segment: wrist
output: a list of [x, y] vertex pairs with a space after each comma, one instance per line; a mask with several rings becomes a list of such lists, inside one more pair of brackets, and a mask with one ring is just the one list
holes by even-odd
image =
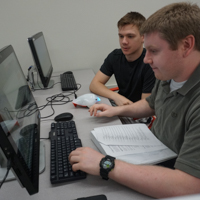
[[119, 93], [114, 91], [110, 91], [110, 99], [114, 100], [114, 101], [118, 99], [120, 95], [119, 94]]
[[115, 165], [115, 158], [111, 156], [107, 155], [105, 157], [101, 159], [99, 166], [100, 166], [100, 174], [103, 179], [107, 180], [109, 179], [108, 177], [110, 172], [114, 169]]

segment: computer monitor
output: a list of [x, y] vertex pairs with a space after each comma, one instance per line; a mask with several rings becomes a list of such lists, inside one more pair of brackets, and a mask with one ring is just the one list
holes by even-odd
[[35, 84], [34, 82], [34, 88], [50, 88], [53, 86], [54, 82], [55, 81], [51, 80], [51, 76], [53, 71], [53, 67], [51, 62], [48, 50], [46, 44], [43, 32], [38, 32], [40, 33], [37, 33], [31, 37], [28, 38], [28, 41], [32, 54], [36, 69], [37, 69], [41, 82], [41, 84], [38, 80]]
[[38, 109], [37, 110], [37, 105], [27, 84], [26, 80], [19, 63], [13, 48], [11, 45], [9, 45], [0, 50], [0, 155], [0, 172], [2, 172], [0, 176], [5, 176], [6, 168], [6, 163], [11, 163], [11, 168], [16, 177], [20, 183], [23, 188], [24, 186], [30, 195], [37, 193], [39, 189], [39, 173], [40, 151], [40, 113]]

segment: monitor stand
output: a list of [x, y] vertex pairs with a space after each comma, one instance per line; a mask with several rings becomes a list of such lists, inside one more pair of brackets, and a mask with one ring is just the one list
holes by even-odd
[[50, 80], [47, 88], [44, 88], [43, 84], [39, 81], [37, 82], [39, 83], [34, 83], [33, 88], [34, 90], [43, 89], [47, 89], [52, 88], [54, 84], [54, 80]]
[[52, 88], [54, 84], [54, 80], [50, 80], [48, 84], [48, 86], [49, 87], [45, 88], [44, 87], [42, 83], [39, 74], [38, 76], [38, 71], [37, 71], [35, 66], [31, 66], [28, 70], [28, 78], [29, 86], [34, 90], [42, 89], [47, 89]]
[[[5, 175], [7, 171], [7, 160], [2, 150], [0, 148], [0, 183], [3, 180]], [[39, 165], [40, 163], [39, 169], [39, 173], [42, 173], [45, 169], [45, 145], [43, 141], [40, 141], [40, 156]], [[10, 170], [6, 179], [6, 181], [15, 180], [16, 178], [13, 172]]]

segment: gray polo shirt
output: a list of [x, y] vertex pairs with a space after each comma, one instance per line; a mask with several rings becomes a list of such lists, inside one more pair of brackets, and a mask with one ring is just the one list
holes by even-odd
[[178, 156], [174, 167], [191, 175], [200, 178], [200, 64], [193, 74], [181, 88], [170, 93], [170, 82], [157, 80], [150, 96], [146, 99], [152, 109], [153, 108], [155, 111], [156, 119], [153, 124], [151, 131], [167, 146], [171, 149], [178, 154]]

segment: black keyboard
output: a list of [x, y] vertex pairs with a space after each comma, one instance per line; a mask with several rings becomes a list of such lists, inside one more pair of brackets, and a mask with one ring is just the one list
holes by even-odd
[[53, 123], [51, 125], [50, 137], [51, 143], [51, 148], [50, 179], [51, 183], [53, 184], [76, 180], [82, 179], [86, 178], [86, 173], [81, 171], [74, 172], [73, 173], [71, 164], [69, 162], [68, 157], [71, 152], [72, 151], [79, 147], [83, 147], [81, 141], [78, 137], [75, 122], [73, 121], [69, 121], [65, 122], [61, 122]]
[[77, 86], [73, 73], [71, 72], [72, 73], [68, 73], [60, 74], [61, 86], [62, 91], [75, 90], [77, 90]]

